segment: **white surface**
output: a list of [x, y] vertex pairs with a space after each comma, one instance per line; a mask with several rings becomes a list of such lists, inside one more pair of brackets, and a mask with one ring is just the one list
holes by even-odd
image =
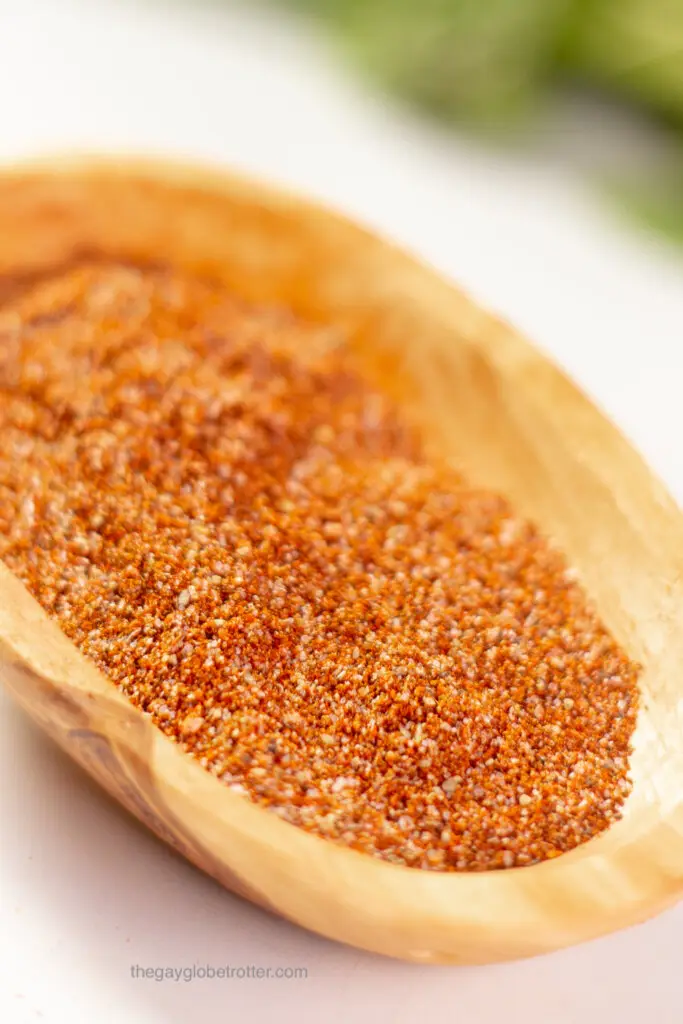
[[[680, 501], [683, 497], [683, 402], [683, 266], [677, 256], [618, 228], [550, 155], [507, 160], [410, 120], [377, 99], [370, 100], [329, 66], [317, 41], [284, 21], [219, 5], [153, 0], [0, 0], [0, 159], [71, 148], [158, 151], [223, 161], [293, 184], [358, 216], [413, 248], [526, 330], [588, 389], [637, 443]], [[428, 969], [397, 964], [321, 941], [235, 899], [171, 854], [106, 799], [0, 696], [0, 1020], [7, 1023], [138, 1024], [274, 1019], [302, 1023], [331, 1019], [394, 1024], [431, 1018], [478, 1024], [626, 1024], [647, 1020], [679, 1024], [683, 1016], [682, 946], [683, 907], [627, 933], [535, 961], [480, 969]], [[131, 965], [185, 967], [194, 963], [306, 967], [308, 980], [156, 981], [131, 979]]]

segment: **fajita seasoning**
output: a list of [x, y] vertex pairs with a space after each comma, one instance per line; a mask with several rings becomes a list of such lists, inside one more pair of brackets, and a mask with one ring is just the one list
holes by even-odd
[[556, 856], [600, 833], [617, 820], [630, 789], [628, 760], [638, 704], [637, 671], [600, 622], [567, 563], [501, 496], [473, 488], [454, 471], [429, 460], [398, 409], [359, 376], [351, 354], [334, 331], [303, 325], [287, 314], [244, 307], [218, 286], [166, 270], [88, 263], [51, 274], [7, 299], [0, 313], [0, 556], [80, 649], [167, 735], [226, 785], [303, 829], [395, 863], [439, 871], [492, 869], [531, 864]]

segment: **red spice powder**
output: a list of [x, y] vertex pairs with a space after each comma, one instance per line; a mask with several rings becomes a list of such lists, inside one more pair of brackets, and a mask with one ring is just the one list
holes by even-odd
[[628, 759], [637, 708], [637, 671], [601, 624], [563, 558], [499, 496], [472, 488], [451, 470], [430, 462], [396, 408], [361, 379], [338, 332], [302, 325], [286, 314], [244, 308], [218, 287], [167, 271], [87, 264], [33, 284], [0, 311], [0, 556], [74, 642], [163, 732], [227, 785], [298, 827], [393, 862], [433, 870], [480, 870], [531, 864], [571, 849], [614, 823], [629, 792]]

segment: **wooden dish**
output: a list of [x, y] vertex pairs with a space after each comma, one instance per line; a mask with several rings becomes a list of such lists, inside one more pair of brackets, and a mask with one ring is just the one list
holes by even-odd
[[342, 325], [367, 365], [421, 422], [428, 439], [457, 458], [473, 480], [504, 492], [560, 543], [578, 569], [606, 624], [643, 668], [643, 698], [632, 768], [635, 784], [623, 820], [602, 836], [553, 861], [526, 868], [476, 874], [440, 874], [398, 867], [311, 836], [230, 791], [175, 746], [81, 655], [9, 572], [0, 565], [0, 672], [6, 685], [29, 714], [112, 794], [157, 834], [226, 887], [302, 926], [352, 945], [413, 961], [436, 963], [482, 963], [533, 955], [573, 944], [643, 920], [672, 903], [683, 891], [683, 679], [683, 518], [666, 492], [615, 428], [560, 372], [521, 337], [417, 261], [327, 210], [239, 177], [164, 164], [92, 160], [9, 171], [0, 177], [0, 286], [23, 283], [82, 254], [163, 260], [218, 277], [244, 298], [286, 304], [305, 317]]

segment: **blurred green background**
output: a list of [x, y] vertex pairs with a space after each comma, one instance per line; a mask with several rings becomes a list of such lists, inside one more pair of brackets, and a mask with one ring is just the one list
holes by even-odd
[[278, 0], [284, 5], [306, 11], [323, 22], [354, 66], [389, 90], [429, 114], [494, 137], [514, 137], [533, 128], [540, 109], [556, 89], [578, 84], [637, 107], [655, 122], [661, 141], [662, 160], [649, 165], [647, 175], [630, 174], [627, 167], [603, 184], [627, 212], [683, 245], [683, 0]]

